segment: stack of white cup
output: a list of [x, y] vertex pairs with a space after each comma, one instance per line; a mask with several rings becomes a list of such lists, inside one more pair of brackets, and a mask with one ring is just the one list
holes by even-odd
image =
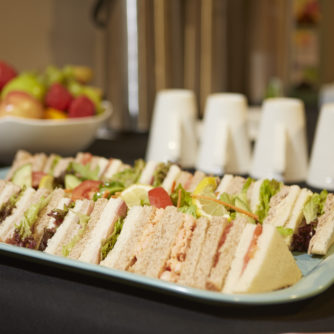
[[261, 110], [261, 114], [258, 135], [255, 141], [253, 156], [251, 152], [251, 141], [248, 135], [247, 126], [247, 101], [244, 95], [232, 93], [219, 93], [210, 95], [207, 99], [200, 133], [198, 133], [197, 108], [195, 94], [191, 90], [177, 89], [159, 91], [156, 97], [146, 159], [158, 161], [170, 161], [178, 163], [184, 168], [195, 168], [210, 174], [220, 175], [228, 173], [243, 175], [248, 174], [256, 179], [263, 178], [275, 178], [288, 183], [297, 183], [306, 181], [310, 186], [334, 190], [334, 152], [330, 146], [334, 139], [334, 104], [326, 104], [322, 107], [313, 144], [309, 169], [308, 162], [305, 112], [302, 100], [291, 98], [273, 98], [264, 100]]

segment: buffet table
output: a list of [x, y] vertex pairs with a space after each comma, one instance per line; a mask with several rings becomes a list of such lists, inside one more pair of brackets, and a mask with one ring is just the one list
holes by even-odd
[[[317, 296], [302, 301], [270, 306], [251, 305], [241, 306], [237, 304], [211, 304], [190, 300], [182, 296], [178, 296], [99, 277], [95, 277], [85, 273], [30, 261], [0, 252], [0, 299], [1, 329], [3, 333], [11, 332], [58, 333], [62, 332], [89, 333], [200, 333], [265, 333], [334, 331], [334, 286]], [[96, 140], [87, 150], [96, 155], [119, 158], [128, 163], [132, 163], [136, 158], [144, 158], [147, 141], [147, 134], [118, 134], [111, 140]]]

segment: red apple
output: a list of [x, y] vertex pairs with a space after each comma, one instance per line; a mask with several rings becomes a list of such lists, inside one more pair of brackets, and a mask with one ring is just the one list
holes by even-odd
[[0, 117], [9, 116], [13, 116], [27, 118], [42, 118], [43, 116], [44, 110], [43, 106], [40, 101], [39, 101], [31, 95], [22, 91], [10, 91], [2, 101], [0, 105]]

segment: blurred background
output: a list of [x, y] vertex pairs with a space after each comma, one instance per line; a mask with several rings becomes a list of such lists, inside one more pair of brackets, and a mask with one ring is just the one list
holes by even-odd
[[28, 1], [14, 0], [9, 1], [1, 0], [0, 23], [0, 39], [1, 47], [0, 58], [11, 63], [19, 70], [42, 69], [51, 64], [62, 66], [72, 63], [86, 65], [94, 70], [94, 84], [102, 88], [107, 99], [113, 103], [113, 113], [110, 125], [112, 129], [145, 131], [149, 129], [156, 92], [165, 88], [185, 88], [195, 91], [199, 109], [199, 117], [203, 114], [204, 104], [208, 95], [215, 92], [237, 92], [245, 94], [250, 105], [260, 105], [265, 97], [283, 95], [303, 98], [307, 109], [316, 110], [319, 103], [321, 89], [334, 81], [334, 45], [332, 41], [334, 1], [328, 0], [259, 0], [255, 1], [239, 0], [32, 0]]

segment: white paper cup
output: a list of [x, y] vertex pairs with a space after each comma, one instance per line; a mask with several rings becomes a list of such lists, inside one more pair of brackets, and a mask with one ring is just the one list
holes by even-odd
[[207, 99], [206, 103], [198, 157], [196, 163], [196, 168], [205, 172], [219, 175], [225, 173], [244, 174], [248, 173], [250, 158], [250, 143], [247, 131], [247, 103], [246, 98], [242, 94], [226, 93], [211, 94]]
[[197, 151], [197, 135], [196, 130], [197, 108], [195, 95], [192, 91], [180, 89], [161, 90], [156, 97], [148, 143], [148, 148], [146, 154], [146, 160], [165, 161], [170, 161], [179, 163], [182, 167], [189, 168], [194, 167]]
[[311, 153], [310, 165], [307, 177], [307, 183], [313, 187], [324, 188], [330, 190], [334, 190], [334, 151], [332, 146], [334, 142], [334, 103], [323, 104], [320, 112], [319, 119], [317, 123], [316, 130]]
[[290, 98], [272, 98], [264, 101], [263, 105], [258, 137], [255, 143], [254, 152], [250, 171], [250, 175], [255, 178], [274, 178], [288, 182], [300, 182], [306, 180], [308, 165], [305, 114], [303, 102], [301, 100]]

